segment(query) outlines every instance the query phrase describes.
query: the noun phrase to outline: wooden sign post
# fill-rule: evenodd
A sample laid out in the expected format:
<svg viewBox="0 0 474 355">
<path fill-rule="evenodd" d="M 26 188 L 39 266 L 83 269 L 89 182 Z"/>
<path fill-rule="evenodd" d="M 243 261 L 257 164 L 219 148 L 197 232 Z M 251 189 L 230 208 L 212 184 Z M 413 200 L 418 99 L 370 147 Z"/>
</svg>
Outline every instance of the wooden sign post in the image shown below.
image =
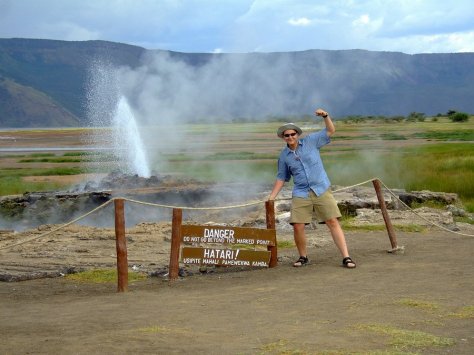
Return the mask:
<svg viewBox="0 0 474 355">
<path fill-rule="evenodd" d="M 117 292 L 124 292 L 128 290 L 128 267 L 127 246 L 125 232 L 125 224 L 124 203 L 124 199 L 117 199 L 114 201 L 115 209 L 115 229 L 116 241 L 117 263 L 117 269 L 118 281 Z"/>
<path fill-rule="evenodd" d="M 194 225 L 182 225 L 181 210 L 173 211 L 172 236 L 169 269 L 169 280 L 177 279 L 179 272 L 179 256 L 181 251 L 181 259 L 184 264 L 193 265 L 243 266 L 256 267 L 275 267 L 277 263 L 277 243 L 273 208 L 273 221 L 269 214 L 267 205 L 267 229 L 220 226 Z M 186 245 L 181 250 L 181 243 Z M 268 202 L 273 206 L 273 201 Z M 257 250 L 258 246 L 262 249 Z"/>
</svg>

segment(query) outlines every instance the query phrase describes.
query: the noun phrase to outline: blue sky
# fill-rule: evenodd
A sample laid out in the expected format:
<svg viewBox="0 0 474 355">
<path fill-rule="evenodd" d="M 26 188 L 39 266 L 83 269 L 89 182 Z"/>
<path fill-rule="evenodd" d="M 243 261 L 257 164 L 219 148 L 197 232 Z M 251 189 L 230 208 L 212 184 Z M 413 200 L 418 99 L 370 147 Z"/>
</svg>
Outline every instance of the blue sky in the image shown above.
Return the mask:
<svg viewBox="0 0 474 355">
<path fill-rule="evenodd" d="M 360 49 L 416 53 L 474 52 L 474 0 L 441 1 L 437 0 L 256 0 L 18 0 L 0 0 L 0 38 L 37 38 L 81 41 L 100 39 L 137 45 L 149 49 L 163 49 L 184 52 L 260 52 L 297 51 L 311 49 Z"/>
</svg>

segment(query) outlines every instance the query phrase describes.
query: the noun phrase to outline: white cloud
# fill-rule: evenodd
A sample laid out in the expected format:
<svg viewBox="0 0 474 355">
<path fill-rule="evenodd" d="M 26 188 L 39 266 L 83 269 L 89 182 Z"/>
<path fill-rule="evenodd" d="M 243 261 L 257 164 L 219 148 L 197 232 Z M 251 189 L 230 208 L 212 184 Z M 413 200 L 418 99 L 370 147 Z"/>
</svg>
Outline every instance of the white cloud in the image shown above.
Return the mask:
<svg viewBox="0 0 474 355">
<path fill-rule="evenodd" d="M 61 33 L 64 40 L 79 41 L 101 39 L 102 35 L 97 31 L 92 31 L 86 28 L 70 22 L 59 22 L 61 23 L 50 24 L 46 24 L 41 27 L 41 31 L 43 38 L 56 38 L 57 33 Z"/>
<path fill-rule="evenodd" d="M 351 23 L 355 26 L 362 26 L 366 25 L 370 23 L 370 16 L 367 14 L 363 14 L 365 15 L 362 15 Z"/>
<path fill-rule="evenodd" d="M 305 17 L 298 18 L 294 18 L 292 17 L 286 22 L 289 24 L 293 26 L 307 26 L 311 24 L 311 20 Z"/>
<path fill-rule="evenodd" d="M 470 0 L 456 0 L 455 4 L 433 0 L 346 0 L 342 1 L 320 0 L 159 0 L 0 0 L 0 37 L 47 38 L 69 40 L 101 39 L 138 45 L 151 49 L 164 49 L 187 52 L 213 52 L 217 50 L 233 52 L 266 51 L 286 51 L 312 49 L 342 49 L 395 50 L 409 53 L 461 51 L 471 48 L 472 34 L 474 30 L 474 2 Z"/>
</svg>

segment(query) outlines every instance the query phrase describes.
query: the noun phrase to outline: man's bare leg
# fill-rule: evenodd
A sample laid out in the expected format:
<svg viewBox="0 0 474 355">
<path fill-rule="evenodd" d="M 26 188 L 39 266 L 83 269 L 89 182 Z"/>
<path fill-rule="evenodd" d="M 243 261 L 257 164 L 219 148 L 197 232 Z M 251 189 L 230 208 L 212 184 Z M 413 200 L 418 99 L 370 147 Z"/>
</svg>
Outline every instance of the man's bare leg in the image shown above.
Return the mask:
<svg viewBox="0 0 474 355">
<path fill-rule="evenodd" d="M 337 218 L 335 218 L 325 221 L 325 222 L 329 229 L 334 242 L 339 250 L 343 258 L 349 257 L 349 254 L 344 234 L 342 229 Z M 346 266 L 350 268 L 354 268 L 356 266 L 354 262 L 349 262 Z"/>
<path fill-rule="evenodd" d="M 294 232 L 294 240 L 298 251 L 300 256 L 302 256 L 306 257 L 307 255 L 307 249 L 305 233 L 305 224 L 301 223 L 295 223 L 293 224 Z"/>
</svg>

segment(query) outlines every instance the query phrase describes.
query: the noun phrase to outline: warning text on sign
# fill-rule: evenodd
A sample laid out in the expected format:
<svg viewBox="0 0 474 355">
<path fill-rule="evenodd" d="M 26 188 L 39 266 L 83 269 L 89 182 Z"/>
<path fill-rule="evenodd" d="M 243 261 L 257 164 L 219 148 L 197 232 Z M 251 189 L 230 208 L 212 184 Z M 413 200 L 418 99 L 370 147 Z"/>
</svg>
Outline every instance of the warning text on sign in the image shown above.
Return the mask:
<svg viewBox="0 0 474 355">
<path fill-rule="evenodd" d="M 182 247 L 182 260 L 184 264 L 214 265 L 235 266 L 268 267 L 271 253 L 267 251 L 241 250 L 205 248 L 191 247 Z"/>
</svg>

